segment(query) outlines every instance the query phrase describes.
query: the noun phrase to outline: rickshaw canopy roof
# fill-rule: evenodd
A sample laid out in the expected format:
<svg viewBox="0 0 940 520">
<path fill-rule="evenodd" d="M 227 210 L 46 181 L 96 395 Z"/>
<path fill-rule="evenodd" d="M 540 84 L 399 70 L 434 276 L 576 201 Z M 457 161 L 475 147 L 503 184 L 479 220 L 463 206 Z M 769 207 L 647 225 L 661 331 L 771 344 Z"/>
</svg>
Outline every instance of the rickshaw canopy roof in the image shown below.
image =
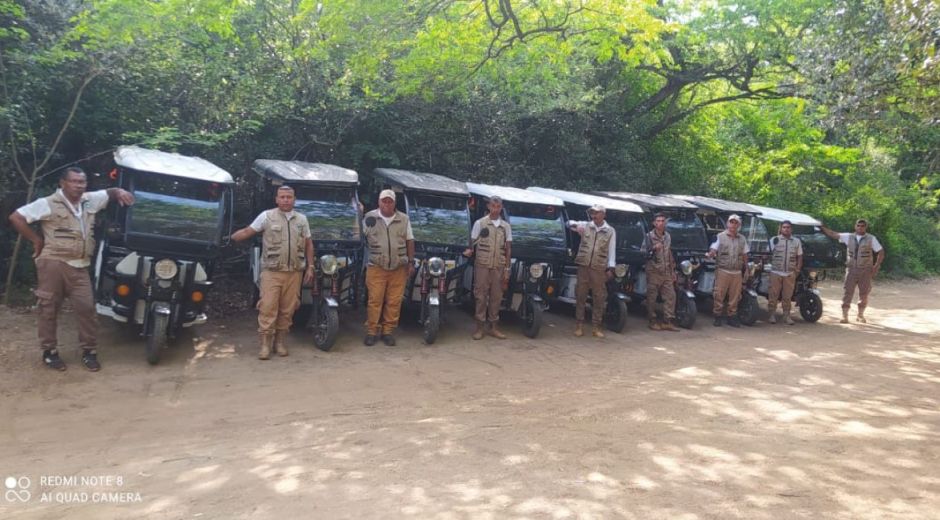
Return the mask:
<svg viewBox="0 0 940 520">
<path fill-rule="evenodd" d="M 690 202 L 699 208 L 718 212 L 755 214 L 760 212 L 757 208 L 749 204 L 702 196 L 688 195 L 668 194 L 667 197 L 684 200 Z"/>
<path fill-rule="evenodd" d="M 355 186 L 359 183 L 357 172 L 338 166 L 329 164 L 278 160 L 261 159 L 254 161 L 253 170 L 265 176 L 282 180 L 289 183 L 300 182 L 340 184 Z"/>
<path fill-rule="evenodd" d="M 656 209 L 697 209 L 697 206 L 687 201 L 667 196 L 659 195 L 655 195 L 627 192 L 605 192 L 597 192 L 597 194 L 607 197 L 631 201 L 647 208 Z"/>
<path fill-rule="evenodd" d="M 644 213 L 643 208 L 633 202 L 596 195 L 586 194 L 570 191 L 538 187 L 528 187 L 527 191 L 549 195 L 560 198 L 565 203 L 581 205 L 590 207 L 596 204 L 604 206 L 606 210 L 610 210 L 633 213 Z"/>
<path fill-rule="evenodd" d="M 822 225 L 822 222 L 808 215 L 800 213 L 752 204 L 752 206 L 761 212 L 761 217 L 768 220 L 780 222 L 784 220 L 789 220 L 794 225 L 817 226 Z"/>
<path fill-rule="evenodd" d="M 234 183 L 232 176 L 226 171 L 204 159 L 132 146 L 121 146 L 114 153 L 114 158 L 117 165 L 122 167 L 145 172 L 150 172 L 211 182 L 230 184 Z"/>
<path fill-rule="evenodd" d="M 530 204 L 560 206 L 564 206 L 564 201 L 556 196 L 513 187 L 499 186 L 467 182 L 467 187 L 472 194 L 489 198 L 495 196 L 499 196 L 505 201 Z"/>
<path fill-rule="evenodd" d="M 470 196 L 465 182 L 459 181 L 437 174 L 385 168 L 378 168 L 374 170 L 376 176 L 383 178 L 394 186 L 409 190 L 422 191 L 455 196 Z"/>
</svg>

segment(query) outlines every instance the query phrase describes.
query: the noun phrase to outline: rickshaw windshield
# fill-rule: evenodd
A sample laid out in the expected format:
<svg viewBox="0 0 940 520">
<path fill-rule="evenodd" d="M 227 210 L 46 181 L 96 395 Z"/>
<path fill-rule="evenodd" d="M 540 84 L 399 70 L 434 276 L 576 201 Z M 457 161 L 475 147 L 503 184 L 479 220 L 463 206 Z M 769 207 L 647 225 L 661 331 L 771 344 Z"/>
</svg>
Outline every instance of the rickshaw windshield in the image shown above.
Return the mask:
<svg viewBox="0 0 940 520">
<path fill-rule="evenodd" d="M 134 233 L 158 235 L 196 241 L 215 242 L 219 239 L 222 208 L 222 195 L 227 187 L 223 184 L 165 175 L 138 172 L 133 175 L 130 186 L 137 201 L 127 209 L 127 230 Z"/>
<path fill-rule="evenodd" d="M 565 229 L 560 208 L 553 206 L 507 202 L 504 207 L 509 216 L 509 220 L 512 230 L 514 244 L 535 248 L 543 248 L 565 250 L 567 246 Z"/>
<path fill-rule="evenodd" d="M 412 194 L 408 197 L 410 202 L 409 213 L 416 242 L 421 242 L 451 245 L 462 245 L 468 243 L 470 220 L 466 198 L 445 197 L 427 194 Z"/>
<path fill-rule="evenodd" d="M 638 251 L 641 249 L 644 237 L 645 229 L 642 214 L 634 214 L 617 211 L 608 211 L 605 218 L 609 224 L 615 228 L 617 241 L 617 249 L 623 251 L 629 250 Z"/>
<path fill-rule="evenodd" d="M 323 240 L 359 241 L 360 237 L 360 231 L 357 205 L 354 189 L 345 188 L 302 186 L 295 186 L 295 193 L 296 197 L 295 210 L 305 215 L 308 219 L 312 237 L 314 241 Z"/>
<path fill-rule="evenodd" d="M 767 229 L 756 215 L 744 215 L 742 218 L 744 222 L 742 224 L 741 234 L 749 239 L 749 246 L 752 253 L 764 253 L 769 252 L 769 238 Z"/>
<path fill-rule="evenodd" d="M 671 235 L 673 249 L 688 250 L 699 250 L 703 251 L 708 249 L 705 234 L 702 223 L 696 215 L 690 212 L 671 216 L 667 221 L 667 229 Z"/>
</svg>

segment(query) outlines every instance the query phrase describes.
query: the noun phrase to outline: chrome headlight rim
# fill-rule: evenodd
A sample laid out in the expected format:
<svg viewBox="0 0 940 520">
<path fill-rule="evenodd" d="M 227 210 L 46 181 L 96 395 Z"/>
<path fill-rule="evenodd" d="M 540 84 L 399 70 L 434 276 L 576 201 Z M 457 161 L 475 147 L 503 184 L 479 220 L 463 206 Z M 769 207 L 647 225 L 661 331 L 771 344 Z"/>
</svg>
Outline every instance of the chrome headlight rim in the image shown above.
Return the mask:
<svg viewBox="0 0 940 520">
<path fill-rule="evenodd" d="M 693 273 L 693 263 L 689 260 L 683 260 L 680 264 L 680 270 L 684 276 L 689 276 Z"/>
<path fill-rule="evenodd" d="M 446 269 L 446 265 L 443 259 L 440 257 L 435 256 L 430 258 L 427 263 L 428 273 L 432 276 L 442 276 Z"/>
<path fill-rule="evenodd" d="M 157 261 L 154 265 L 154 273 L 156 277 L 162 280 L 171 280 L 175 278 L 179 271 L 179 267 L 175 261 L 171 259 L 165 258 Z"/>
<path fill-rule="evenodd" d="M 545 273 L 546 268 L 545 264 L 536 262 L 537 263 L 532 263 L 529 267 L 529 275 L 531 279 L 537 280 L 541 278 Z"/>
<path fill-rule="evenodd" d="M 810 270 L 806 272 L 810 280 L 817 280 L 819 272 L 816 270 Z"/>
<path fill-rule="evenodd" d="M 627 274 L 628 269 L 626 264 L 621 263 L 614 266 L 614 274 L 616 278 L 624 278 Z"/>
<path fill-rule="evenodd" d="M 331 254 L 325 254 L 320 257 L 319 261 L 321 272 L 326 275 L 331 275 L 335 274 L 338 269 L 338 261 L 336 256 Z"/>
</svg>

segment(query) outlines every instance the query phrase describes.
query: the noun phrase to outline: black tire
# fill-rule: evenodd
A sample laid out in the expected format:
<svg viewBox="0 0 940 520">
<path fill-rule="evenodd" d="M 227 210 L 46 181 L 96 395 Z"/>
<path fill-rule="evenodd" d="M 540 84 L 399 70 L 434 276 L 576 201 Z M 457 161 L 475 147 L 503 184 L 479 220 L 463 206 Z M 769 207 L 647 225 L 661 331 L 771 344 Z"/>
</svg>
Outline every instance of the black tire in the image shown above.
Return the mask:
<svg viewBox="0 0 940 520">
<path fill-rule="evenodd" d="M 626 327 L 627 315 L 627 307 L 626 303 L 618 298 L 614 297 L 608 303 L 604 318 L 605 325 L 609 330 L 620 334 Z"/>
<path fill-rule="evenodd" d="M 169 320 L 169 316 L 153 312 L 151 316 L 152 330 L 152 334 L 147 337 L 145 348 L 145 354 L 147 362 L 151 365 L 155 365 L 159 363 L 162 351 L 167 344 L 167 331 Z"/>
<path fill-rule="evenodd" d="M 541 326 L 543 309 L 541 305 L 536 302 L 531 298 L 525 298 L 523 304 L 525 313 L 525 317 L 523 320 L 523 331 L 524 335 L 530 338 L 534 338 L 538 336 Z"/>
<path fill-rule="evenodd" d="M 695 299 L 683 295 L 678 298 L 678 301 L 676 307 L 676 319 L 679 327 L 687 329 L 692 329 L 695 323 L 698 311 Z"/>
<path fill-rule="evenodd" d="M 338 335 L 339 327 L 339 318 L 337 308 L 320 303 L 318 315 L 312 317 L 312 328 L 314 345 L 322 351 L 326 352 L 330 351 L 335 342 Z"/>
<path fill-rule="evenodd" d="M 430 345 L 434 343 L 440 328 L 440 306 L 429 306 L 428 310 L 428 314 L 425 320 L 423 328 L 423 339 L 426 345 Z"/>
<path fill-rule="evenodd" d="M 750 326 L 757 322 L 758 303 L 757 298 L 749 293 L 745 292 L 742 296 L 738 306 L 738 319 L 743 325 Z"/>
<path fill-rule="evenodd" d="M 808 292 L 801 296 L 798 303 L 801 316 L 806 322 L 813 323 L 817 322 L 821 317 L 823 313 L 823 304 L 820 297 L 816 294 L 811 292 Z"/>
</svg>

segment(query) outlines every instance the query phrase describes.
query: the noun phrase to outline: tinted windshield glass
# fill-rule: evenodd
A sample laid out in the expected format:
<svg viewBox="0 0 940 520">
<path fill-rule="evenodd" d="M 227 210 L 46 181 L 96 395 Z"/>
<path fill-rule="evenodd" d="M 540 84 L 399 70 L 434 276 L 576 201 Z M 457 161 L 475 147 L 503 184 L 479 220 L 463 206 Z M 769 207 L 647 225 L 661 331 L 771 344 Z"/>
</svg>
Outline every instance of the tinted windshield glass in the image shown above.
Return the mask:
<svg viewBox="0 0 940 520">
<path fill-rule="evenodd" d="M 707 250 L 708 246 L 702 224 L 698 217 L 693 213 L 687 213 L 679 215 L 671 215 L 667 222 L 667 228 L 672 237 L 672 248 L 675 250 Z"/>
<path fill-rule="evenodd" d="M 337 188 L 303 186 L 295 188 L 296 197 L 295 210 L 307 216 L 313 240 L 341 240 L 356 241 L 360 239 L 359 222 L 354 190 L 350 188 Z"/>
<path fill-rule="evenodd" d="M 409 213 L 416 241 L 450 245 L 466 245 L 469 241 L 470 219 L 466 198 L 445 197 L 425 194 L 411 194 L 409 198 L 410 204 Z"/>
<path fill-rule="evenodd" d="M 606 216 L 607 222 L 616 229 L 617 249 L 625 251 L 628 250 L 639 251 L 643 242 L 645 230 L 642 214 L 637 214 L 615 211 L 609 211 Z"/>
<path fill-rule="evenodd" d="M 560 207 L 507 202 L 503 205 L 508 214 L 513 236 L 513 243 L 527 247 L 565 250 L 567 246 L 565 230 Z"/>
<path fill-rule="evenodd" d="M 214 242 L 219 238 L 220 215 L 222 210 L 221 197 L 226 185 L 190 179 L 147 173 L 136 173 L 132 180 L 133 192 L 136 199 L 135 204 L 128 208 L 127 226 L 129 232 L 152 234 L 184 239 Z"/>
</svg>

